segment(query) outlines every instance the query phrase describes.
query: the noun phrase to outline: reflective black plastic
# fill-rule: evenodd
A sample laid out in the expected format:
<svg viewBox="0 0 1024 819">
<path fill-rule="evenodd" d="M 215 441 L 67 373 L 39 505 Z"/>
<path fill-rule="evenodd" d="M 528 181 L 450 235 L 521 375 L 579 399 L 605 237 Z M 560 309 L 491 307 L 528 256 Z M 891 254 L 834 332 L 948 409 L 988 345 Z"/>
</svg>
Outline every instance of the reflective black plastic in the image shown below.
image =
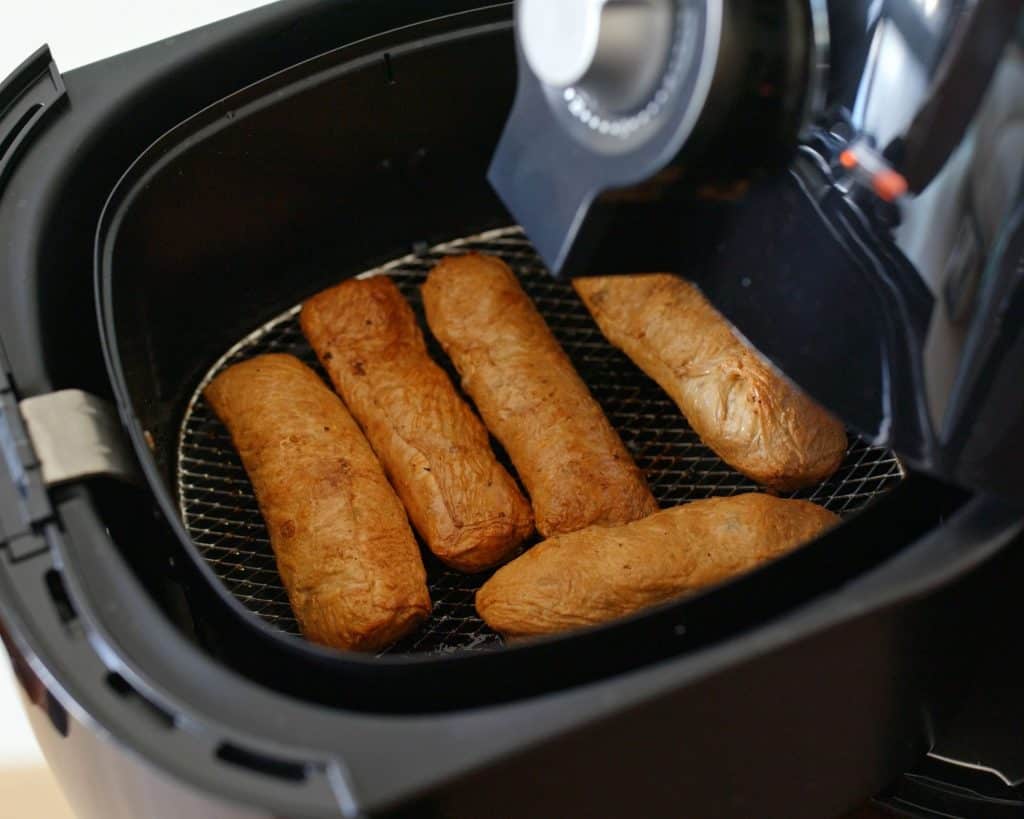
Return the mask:
<svg viewBox="0 0 1024 819">
<path fill-rule="evenodd" d="M 762 117 L 708 119 L 713 138 L 696 132 L 681 155 L 689 164 L 667 166 L 651 183 L 608 195 L 617 207 L 601 214 L 600 228 L 553 255 L 571 273 L 621 273 L 666 269 L 693 277 L 740 331 L 794 381 L 872 441 L 892 447 L 916 467 L 946 480 L 1024 503 L 1019 467 L 1024 450 L 1024 260 L 1024 22 L 1020 0 L 981 0 L 977 3 L 837 0 L 829 4 L 829 73 L 825 103 L 785 167 L 753 161 L 749 144 L 763 145 L 765 156 L 778 155 L 780 131 Z M 530 130 L 534 145 L 558 145 L 560 122 L 526 106 L 535 87 L 521 63 L 519 97 L 490 177 L 545 253 L 574 237 L 559 209 L 533 204 L 521 190 L 543 172 L 526 173 L 509 161 L 509 135 Z M 581 188 L 608 184 L 593 168 L 608 160 L 577 141 L 571 161 L 554 150 L 555 180 Z M 890 181 L 907 183 L 907 195 L 886 188 L 850 160 L 849 147 L 870 153 Z M 789 74 L 785 81 L 803 83 L 808 77 Z"/>
<path fill-rule="evenodd" d="M 517 42 L 518 84 L 515 100 L 487 177 L 551 270 L 560 276 L 585 273 L 598 254 L 597 244 L 617 212 L 640 202 L 655 201 L 684 178 L 692 184 L 734 182 L 756 169 L 784 165 L 804 114 L 811 79 L 812 19 L 805 0 L 680 0 L 675 13 L 675 45 L 661 89 L 639 110 L 622 115 L 605 114 L 583 89 L 557 89 L 543 84 L 532 72 Z"/>
</svg>

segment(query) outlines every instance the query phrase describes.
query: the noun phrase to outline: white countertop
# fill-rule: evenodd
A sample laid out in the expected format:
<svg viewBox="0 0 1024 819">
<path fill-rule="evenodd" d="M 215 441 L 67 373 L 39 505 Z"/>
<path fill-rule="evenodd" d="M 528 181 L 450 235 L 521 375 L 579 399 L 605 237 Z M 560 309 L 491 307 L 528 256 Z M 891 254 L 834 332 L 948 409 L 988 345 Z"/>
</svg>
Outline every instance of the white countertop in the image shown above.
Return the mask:
<svg viewBox="0 0 1024 819">
<path fill-rule="evenodd" d="M 43 759 L 23 710 L 16 686 L 18 686 L 5 656 L 0 666 L 0 734 L 0 773 L 7 768 L 42 763 Z"/>
<path fill-rule="evenodd" d="M 268 0 L 29 0 L 0 0 L 0 78 L 4 77 L 41 44 L 49 44 L 58 68 L 64 71 L 266 4 Z"/>
</svg>

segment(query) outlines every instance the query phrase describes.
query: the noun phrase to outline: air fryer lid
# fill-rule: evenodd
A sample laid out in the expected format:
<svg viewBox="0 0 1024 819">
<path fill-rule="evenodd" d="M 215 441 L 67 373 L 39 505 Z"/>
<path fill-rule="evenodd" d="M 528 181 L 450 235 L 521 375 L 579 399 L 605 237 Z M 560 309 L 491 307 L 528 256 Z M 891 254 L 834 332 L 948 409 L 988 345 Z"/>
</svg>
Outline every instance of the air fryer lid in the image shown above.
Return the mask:
<svg viewBox="0 0 1024 819">
<path fill-rule="evenodd" d="M 1020 195 L 1024 168 L 1024 40 L 1020 0 L 982 0 L 974 4 L 829 2 L 827 24 L 822 3 L 761 4 L 695 0 L 678 4 L 660 87 L 651 83 L 647 102 L 623 113 L 607 107 L 607 73 L 641 71 L 598 37 L 588 74 L 538 55 L 537 3 L 519 2 L 518 95 L 491 165 L 490 180 L 552 268 L 566 275 L 669 269 L 690 276 L 758 349 L 819 401 L 875 443 L 892 447 L 916 467 L 965 486 L 1024 501 L 1017 463 L 1024 430 L 1024 319 L 1024 204 Z M 624 24 L 614 2 L 578 4 L 575 18 L 603 31 Z"/>
</svg>

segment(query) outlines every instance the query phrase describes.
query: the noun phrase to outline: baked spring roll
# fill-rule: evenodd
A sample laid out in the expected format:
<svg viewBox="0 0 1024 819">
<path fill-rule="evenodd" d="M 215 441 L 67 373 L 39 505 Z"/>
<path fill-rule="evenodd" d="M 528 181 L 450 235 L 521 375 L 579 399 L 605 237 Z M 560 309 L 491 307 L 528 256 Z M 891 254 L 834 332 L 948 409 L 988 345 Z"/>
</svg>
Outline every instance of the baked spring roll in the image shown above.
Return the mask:
<svg viewBox="0 0 1024 819">
<path fill-rule="evenodd" d="M 731 466 L 758 483 L 782 492 L 823 481 L 837 469 L 846 454 L 847 440 L 843 425 L 779 374 L 737 336 L 728 323 L 692 284 L 667 273 L 575 279 L 573 285 L 608 340 L 619 348 L 666 391 L 707 446 Z"/>
<path fill-rule="evenodd" d="M 476 593 L 476 607 L 483 620 L 496 631 L 508 637 L 540 636 L 606 622 L 720 581 L 776 557 L 813 538 L 839 520 L 832 512 L 808 501 L 781 499 L 764 494 L 749 494 L 695 501 L 619 527 L 594 527 L 545 540 L 495 573 Z"/>
<path fill-rule="evenodd" d="M 346 405 L 361 426 L 407 510 L 414 525 L 432 552 L 448 565 L 466 572 L 480 571 L 503 561 L 534 531 L 531 509 L 512 478 L 496 459 L 483 424 L 457 393 L 445 372 L 428 355 L 424 339 L 411 308 L 390 278 L 380 276 L 362 280 L 348 280 L 307 300 L 301 312 L 301 327 Z"/>
<path fill-rule="evenodd" d="M 657 504 L 627 450 L 508 266 L 497 258 L 478 253 L 444 258 L 434 267 L 421 289 L 429 326 L 459 371 L 464 389 L 474 401 L 487 426 L 505 448 L 530 495 L 538 531 L 545 536 L 574 531 L 593 524 L 614 526 L 656 512 Z"/>
<path fill-rule="evenodd" d="M 293 356 L 270 353 L 233 365 L 215 377 L 203 395 L 229 431 L 251 481 L 270 536 L 279 571 L 292 608 L 306 638 L 336 648 L 366 651 L 379 650 L 411 631 L 428 616 L 431 606 L 420 552 L 403 509 L 366 440 L 340 400 L 313 371 Z"/>
</svg>

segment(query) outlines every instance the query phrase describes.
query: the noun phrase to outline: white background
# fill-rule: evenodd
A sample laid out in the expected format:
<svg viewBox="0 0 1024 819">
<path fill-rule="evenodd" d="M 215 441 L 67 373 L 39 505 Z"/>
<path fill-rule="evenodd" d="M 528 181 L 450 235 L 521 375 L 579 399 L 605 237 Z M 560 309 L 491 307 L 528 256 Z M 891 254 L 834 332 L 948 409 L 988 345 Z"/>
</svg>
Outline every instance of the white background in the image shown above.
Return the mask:
<svg viewBox="0 0 1024 819">
<path fill-rule="evenodd" d="M 49 44 L 59 70 L 65 71 L 264 4 L 267 0 L 0 0 L 0 78 L 4 77 L 37 47 L 45 43 Z"/>
<path fill-rule="evenodd" d="M 264 4 L 267 0 L 0 0 L 0 80 L 5 77 L 41 44 L 49 44 L 58 68 L 65 71 Z M 23 712 L 6 657 L 0 649 L 0 778 L 7 770 L 27 783 L 32 779 L 25 771 L 31 766 L 42 764 L 42 758 Z M 13 804 L 5 797 L 6 804 L 0 804 L 0 819 L 12 816 Z M 42 816 L 37 813 L 32 819 L 48 819 L 58 813 Z M 43 800 L 36 798 L 32 803 L 42 806 Z"/>
<path fill-rule="evenodd" d="M 24 765 L 41 763 L 42 759 L 17 694 L 16 683 L 5 656 L 0 663 L 0 773 L 6 768 L 17 767 Z"/>
</svg>

